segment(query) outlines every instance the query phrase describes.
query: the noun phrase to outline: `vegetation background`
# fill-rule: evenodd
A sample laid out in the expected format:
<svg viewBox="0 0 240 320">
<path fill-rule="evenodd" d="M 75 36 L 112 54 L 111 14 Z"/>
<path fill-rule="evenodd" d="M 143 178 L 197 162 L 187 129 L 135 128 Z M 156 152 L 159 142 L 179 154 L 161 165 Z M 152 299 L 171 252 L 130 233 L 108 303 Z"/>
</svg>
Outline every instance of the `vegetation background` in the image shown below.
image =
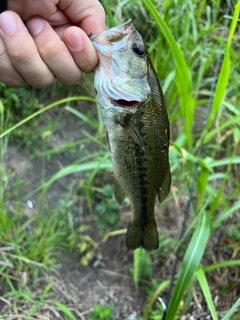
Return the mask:
<svg viewBox="0 0 240 320">
<path fill-rule="evenodd" d="M 0 83 L 0 253 L 0 319 L 162 319 L 239 319 L 240 293 L 240 169 L 240 63 L 240 34 L 239 21 L 240 1 L 174 0 L 161 1 L 101 0 L 107 15 L 107 27 L 112 27 L 131 18 L 136 28 L 142 35 L 164 91 L 171 127 L 170 161 L 173 180 L 171 193 L 163 205 L 156 204 L 156 215 L 159 228 L 160 246 L 158 250 L 148 253 L 141 249 L 128 253 L 122 242 L 130 214 L 127 202 L 121 209 L 117 206 L 112 194 L 111 163 L 104 136 L 104 131 L 93 85 L 93 75 L 84 75 L 78 84 L 68 87 L 56 82 L 48 89 L 41 90 L 28 87 L 13 89 Z M 91 281 L 84 278 L 92 276 L 92 287 L 84 291 L 72 289 L 80 279 L 86 288 Z M 100 294 L 94 292 L 95 300 L 90 298 L 94 286 L 101 286 Z M 73 260 L 79 274 L 70 274 Z M 100 268 L 105 274 L 105 283 L 98 277 Z M 122 280 L 114 285 L 117 276 Z"/>
</svg>

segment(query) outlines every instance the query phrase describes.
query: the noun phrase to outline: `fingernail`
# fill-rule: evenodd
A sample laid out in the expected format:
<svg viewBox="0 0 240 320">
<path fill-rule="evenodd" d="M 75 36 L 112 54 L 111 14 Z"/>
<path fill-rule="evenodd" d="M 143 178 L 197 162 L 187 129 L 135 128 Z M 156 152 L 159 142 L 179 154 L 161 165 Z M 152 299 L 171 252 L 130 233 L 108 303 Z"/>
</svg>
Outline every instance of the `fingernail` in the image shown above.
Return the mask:
<svg viewBox="0 0 240 320">
<path fill-rule="evenodd" d="M 27 27 L 32 35 L 36 35 L 40 33 L 43 29 L 44 27 L 44 23 L 42 19 L 35 18 L 27 22 Z"/>
<path fill-rule="evenodd" d="M 83 47 L 82 40 L 81 36 L 77 33 L 71 32 L 68 33 L 70 34 L 66 34 L 65 40 L 69 48 L 73 50 L 78 51 L 82 50 Z"/>
<path fill-rule="evenodd" d="M 14 16 L 9 12 L 3 12 L 0 16 L 0 27 L 2 31 L 5 35 L 10 35 L 14 34 L 17 28 L 17 22 Z"/>
</svg>

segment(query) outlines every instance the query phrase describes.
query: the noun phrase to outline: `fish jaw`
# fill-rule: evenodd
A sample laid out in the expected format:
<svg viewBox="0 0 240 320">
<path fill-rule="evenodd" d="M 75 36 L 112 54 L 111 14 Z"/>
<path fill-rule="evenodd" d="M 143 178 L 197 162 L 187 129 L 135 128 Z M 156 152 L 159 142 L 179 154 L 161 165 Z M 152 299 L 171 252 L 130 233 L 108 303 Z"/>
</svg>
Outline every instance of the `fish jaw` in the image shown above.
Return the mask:
<svg viewBox="0 0 240 320">
<path fill-rule="evenodd" d="M 100 54 L 109 56 L 112 54 L 113 50 L 118 50 L 122 48 L 125 44 L 126 39 L 127 41 L 127 36 L 128 36 L 135 30 L 130 19 L 126 22 L 125 23 L 118 26 L 112 28 L 103 32 L 96 33 L 91 35 L 90 38 L 95 48 Z M 125 42 L 119 41 L 119 39 L 123 39 L 124 37 Z M 109 44 L 114 44 L 113 46 L 109 46 Z"/>
<path fill-rule="evenodd" d="M 147 55 L 140 58 L 135 55 L 132 48 L 136 42 L 144 46 L 140 35 L 133 26 L 130 20 L 129 21 L 121 25 L 100 33 L 94 34 L 90 37 L 99 57 L 99 64 L 95 69 L 94 85 L 98 95 L 110 101 L 113 106 L 120 105 L 118 106 L 129 107 L 138 103 L 148 100 L 151 92 L 148 79 Z"/>
</svg>

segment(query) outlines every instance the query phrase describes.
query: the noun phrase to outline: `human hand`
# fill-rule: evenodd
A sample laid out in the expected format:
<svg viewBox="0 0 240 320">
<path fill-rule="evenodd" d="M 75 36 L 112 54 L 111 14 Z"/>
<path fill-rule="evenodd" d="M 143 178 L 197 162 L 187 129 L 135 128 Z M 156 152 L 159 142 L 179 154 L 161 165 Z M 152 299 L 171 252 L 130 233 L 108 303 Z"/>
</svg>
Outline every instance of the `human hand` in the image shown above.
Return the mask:
<svg viewBox="0 0 240 320">
<path fill-rule="evenodd" d="M 72 84 L 79 80 L 82 71 L 87 72 L 91 72 L 98 62 L 98 58 L 95 50 L 87 34 L 103 31 L 105 27 L 105 13 L 100 3 L 96 0 L 40 0 L 36 1 L 28 0 L 8 0 L 8 9 L 12 11 L 6 11 L 0 14 L 0 81 L 10 86 L 22 86 L 28 83 L 33 86 L 42 88 L 51 85 L 55 78 L 65 84 Z"/>
</svg>

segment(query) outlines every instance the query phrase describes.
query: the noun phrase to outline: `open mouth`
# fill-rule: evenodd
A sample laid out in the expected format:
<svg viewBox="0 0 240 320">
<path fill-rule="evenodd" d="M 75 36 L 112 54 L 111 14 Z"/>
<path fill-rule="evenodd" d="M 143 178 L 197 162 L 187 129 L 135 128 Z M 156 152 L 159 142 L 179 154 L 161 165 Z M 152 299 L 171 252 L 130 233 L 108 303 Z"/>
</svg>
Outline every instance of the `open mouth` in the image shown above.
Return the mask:
<svg viewBox="0 0 240 320">
<path fill-rule="evenodd" d="M 118 100 L 113 100 L 113 103 L 118 105 L 119 106 L 124 108 L 133 107 L 137 105 L 138 103 L 139 105 L 139 101 L 134 100 L 130 101 L 124 100 L 125 99 L 120 99 Z"/>
</svg>

